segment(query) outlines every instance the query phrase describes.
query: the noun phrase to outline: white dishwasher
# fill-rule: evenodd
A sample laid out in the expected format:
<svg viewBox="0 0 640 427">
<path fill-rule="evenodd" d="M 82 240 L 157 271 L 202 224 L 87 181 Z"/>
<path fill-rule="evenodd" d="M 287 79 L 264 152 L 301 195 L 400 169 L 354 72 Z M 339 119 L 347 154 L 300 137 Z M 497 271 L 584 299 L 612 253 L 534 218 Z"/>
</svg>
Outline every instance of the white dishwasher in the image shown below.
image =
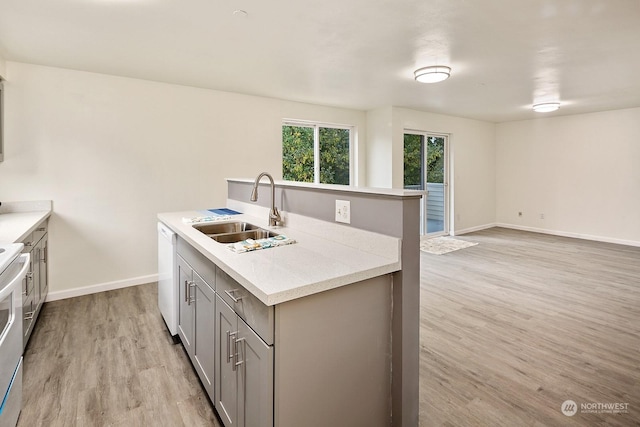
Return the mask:
<svg viewBox="0 0 640 427">
<path fill-rule="evenodd" d="M 171 229 L 161 222 L 157 222 L 158 234 L 158 306 L 170 333 L 174 338 L 177 342 L 178 306 L 177 266 L 176 251 L 177 236 Z"/>
</svg>

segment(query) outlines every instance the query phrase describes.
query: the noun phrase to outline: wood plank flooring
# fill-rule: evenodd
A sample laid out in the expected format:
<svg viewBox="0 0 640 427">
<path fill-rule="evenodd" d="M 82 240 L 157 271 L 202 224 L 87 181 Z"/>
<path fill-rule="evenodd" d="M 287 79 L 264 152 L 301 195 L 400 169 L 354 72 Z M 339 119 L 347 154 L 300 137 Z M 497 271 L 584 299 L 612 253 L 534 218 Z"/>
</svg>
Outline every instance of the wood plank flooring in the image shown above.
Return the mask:
<svg viewBox="0 0 640 427">
<path fill-rule="evenodd" d="M 640 249 L 496 228 L 459 237 L 480 245 L 443 255 L 421 254 L 421 304 L 420 405 L 421 426 L 640 426 Z M 18 425 L 22 427 L 47 426 L 220 426 L 181 345 L 172 345 L 157 308 L 156 283 L 47 303 L 25 353 L 23 410 Z M 615 414 L 579 413 L 570 418 L 562 414 L 559 407 L 567 399 L 580 403 L 628 403 L 628 413 Z"/>
<path fill-rule="evenodd" d="M 58 301 L 46 303 L 26 350 L 24 364 L 24 376 L 23 409 L 18 423 L 18 427 L 52 426 L 221 426 L 217 419 L 181 345 L 173 345 L 157 307 L 157 284 L 144 285 Z"/>
<path fill-rule="evenodd" d="M 420 426 L 640 426 L 640 248 L 601 243 L 497 228 L 457 237 L 480 245 L 443 255 L 421 254 L 421 311 Z M 627 403 L 628 413 L 589 413 L 580 410 L 581 403 Z M 564 400 L 574 400 L 578 406 L 578 413 L 571 417 L 563 415 L 560 409 Z"/>
</svg>

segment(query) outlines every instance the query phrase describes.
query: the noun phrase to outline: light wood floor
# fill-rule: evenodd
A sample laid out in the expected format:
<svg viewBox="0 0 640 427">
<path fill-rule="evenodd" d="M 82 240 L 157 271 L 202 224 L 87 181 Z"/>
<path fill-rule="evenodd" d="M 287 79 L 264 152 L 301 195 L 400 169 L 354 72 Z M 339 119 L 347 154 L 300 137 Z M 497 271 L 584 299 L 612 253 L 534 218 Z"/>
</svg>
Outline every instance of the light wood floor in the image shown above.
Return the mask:
<svg viewBox="0 0 640 427">
<path fill-rule="evenodd" d="M 220 426 L 181 345 L 173 345 L 157 307 L 157 285 L 153 283 L 103 293 L 46 303 L 26 350 L 24 363 L 23 396 L 23 409 L 18 423 L 18 427 L 55 426 Z"/>
<path fill-rule="evenodd" d="M 640 249 L 496 228 L 459 237 L 480 245 L 443 255 L 421 254 L 421 311 L 420 400 L 421 426 L 640 426 Z M 220 426 L 181 345 L 172 345 L 157 308 L 156 283 L 45 304 L 25 355 L 23 410 L 19 422 L 19 427 L 107 425 L 130 426 Z M 560 404 L 569 399 L 580 402 L 628 403 L 629 414 L 578 414 L 570 418 L 560 413 Z"/>
<path fill-rule="evenodd" d="M 463 240 L 478 242 L 477 246 L 442 255 L 421 254 L 421 309 L 420 404 L 421 426 L 640 426 L 640 248 L 601 243 L 495 228 L 458 237 Z M 566 399 L 578 403 L 628 403 L 628 413 L 616 414 L 578 413 L 572 417 L 564 416 L 559 408 Z"/>
</svg>

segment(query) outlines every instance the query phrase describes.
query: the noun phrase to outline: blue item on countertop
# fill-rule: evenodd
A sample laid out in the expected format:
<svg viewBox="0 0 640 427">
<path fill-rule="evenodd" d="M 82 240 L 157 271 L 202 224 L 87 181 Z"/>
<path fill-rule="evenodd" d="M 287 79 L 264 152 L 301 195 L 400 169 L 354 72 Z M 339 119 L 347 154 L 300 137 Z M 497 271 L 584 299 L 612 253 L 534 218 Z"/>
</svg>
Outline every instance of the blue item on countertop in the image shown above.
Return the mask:
<svg viewBox="0 0 640 427">
<path fill-rule="evenodd" d="M 196 223 L 211 222 L 227 220 L 231 219 L 231 216 L 240 214 L 242 213 L 226 208 L 218 208 L 216 209 L 211 209 L 198 212 L 202 214 L 196 217 L 188 218 L 183 218 L 183 222 L 188 223 Z"/>
<path fill-rule="evenodd" d="M 216 209 L 209 209 L 208 211 L 218 215 L 237 215 L 242 213 L 226 208 L 218 208 Z"/>
</svg>

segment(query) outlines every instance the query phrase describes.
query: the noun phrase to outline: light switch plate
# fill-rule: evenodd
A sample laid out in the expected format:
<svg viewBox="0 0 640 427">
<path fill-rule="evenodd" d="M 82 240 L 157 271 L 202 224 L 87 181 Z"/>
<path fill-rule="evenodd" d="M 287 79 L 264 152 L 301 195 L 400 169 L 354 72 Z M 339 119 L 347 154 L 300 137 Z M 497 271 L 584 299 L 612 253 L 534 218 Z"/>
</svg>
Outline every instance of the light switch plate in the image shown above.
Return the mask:
<svg viewBox="0 0 640 427">
<path fill-rule="evenodd" d="M 350 205 L 350 201 L 336 200 L 335 219 L 336 222 L 340 222 L 350 224 L 350 211 L 351 213 Z"/>
</svg>

